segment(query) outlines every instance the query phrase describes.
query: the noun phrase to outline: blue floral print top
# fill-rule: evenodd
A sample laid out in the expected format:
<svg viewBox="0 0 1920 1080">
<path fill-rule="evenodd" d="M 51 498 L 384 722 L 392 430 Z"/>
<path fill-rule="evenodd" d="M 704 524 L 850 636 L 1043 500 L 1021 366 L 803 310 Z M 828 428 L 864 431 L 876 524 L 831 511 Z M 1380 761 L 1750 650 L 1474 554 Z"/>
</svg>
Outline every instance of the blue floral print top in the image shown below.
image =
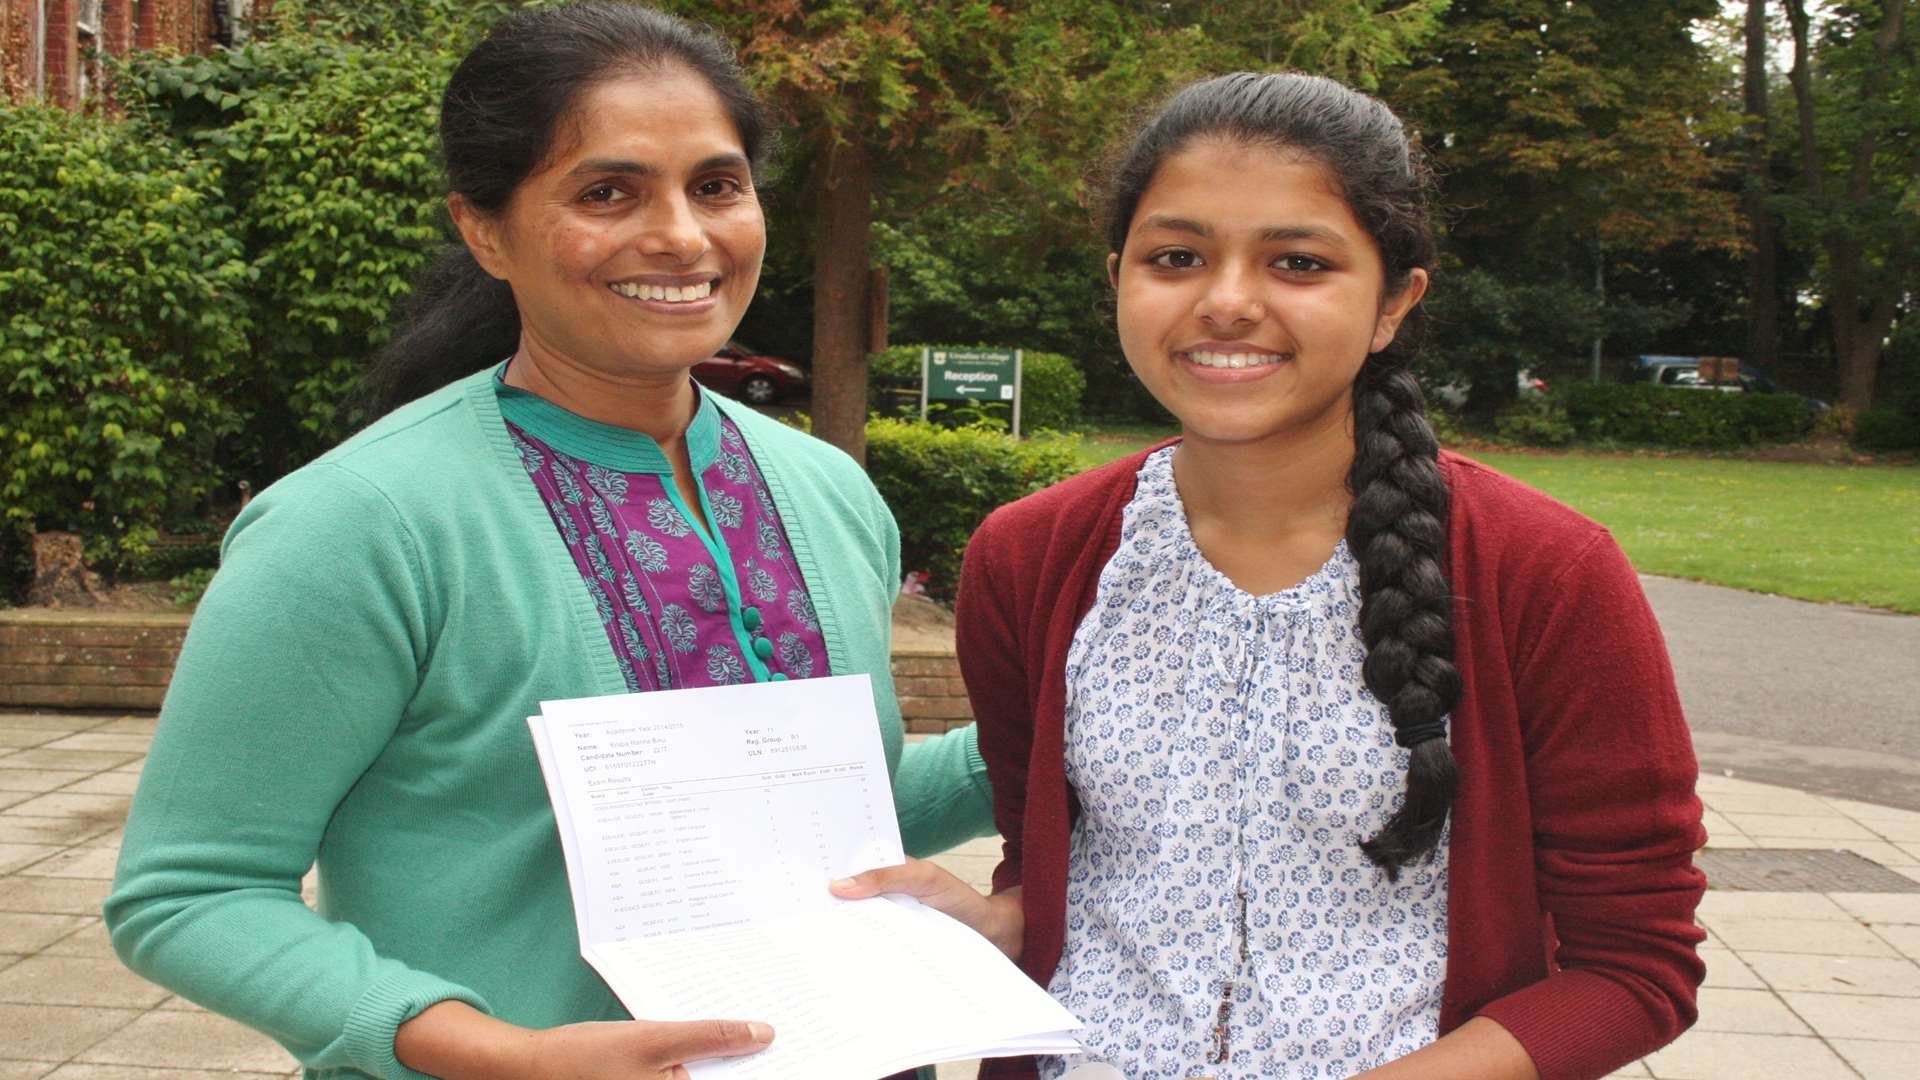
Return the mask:
<svg viewBox="0 0 1920 1080">
<path fill-rule="evenodd" d="M 1396 746 L 1385 710 L 1363 685 L 1357 564 L 1342 541 L 1324 567 L 1293 588 L 1261 596 L 1249 595 L 1209 563 L 1194 541 L 1175 485 L 1170 447 L 1147 457 L 1123 516 L 1121 542 L 1099 578 L 1095 602 L 1077 629 L 1067 656 L 1066 774 L 1082 806 L 1070 840 L 1065 948 L 1048 990 L 1088 1025 L 1081 1035 L 1093 1058 L 1116 1065 L 1131 1080 L 1325 1080 L 1359 1073 L 1424 1046 L 1435 1039 L 1446 967 L 1448 845 L 1391 881 L 1357 849 L 1403 801 L 1408 752 Z M 1042 1076 L 1057 1077 L 1070 1061 L 1043 1059 Z"/>
<path fill-rule="evenodd" d="M 636 432 L 588 420 L 496 379 L 496 392 L 514 444 L 593 597 L 629 692 L 828 675 L 827 650 L 809 594 L 793 558 L 778 511 L 741 435 L 700 390 L 700 404 L 685 438 L 709 529 L 703 529 L 673 483 L 671 464 L 654 440 Z"/>
</svg>

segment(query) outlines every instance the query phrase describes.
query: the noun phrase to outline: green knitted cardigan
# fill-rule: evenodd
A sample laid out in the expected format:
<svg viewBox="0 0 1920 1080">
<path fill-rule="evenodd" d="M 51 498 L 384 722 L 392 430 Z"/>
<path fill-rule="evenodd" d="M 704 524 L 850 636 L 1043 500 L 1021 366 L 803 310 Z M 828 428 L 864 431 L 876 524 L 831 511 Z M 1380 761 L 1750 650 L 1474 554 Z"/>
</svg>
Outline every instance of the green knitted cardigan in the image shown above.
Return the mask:
<svg viewBox="0 0 1920 1080">
<path fill-rule="evenodd" d="M 189 629 L 132 810 L 106 915 L 117 952 L 140 975 L 276 1038 L 317 1075 L 414 1076 L 393 1055 L 395 1028 L 432 1003 L 454 998 L 531 1028 L 627 1015 L 580 955 L 556 829 L 525 721 L 541 700 L 626 692 L 589 592 L 508 438 L 489 368 L 402 408 L 263 492 L 231 526 L 217 573 Z M 923 855 L 992 831 L 988 788 L 972 727 L 906 747 L 889 667 L 890 609 L 900 578 L 897 525 L 865 474 L 839 450 L 730 402 L 719 402 L 745 436 L 778 507 L 822 626 L 832 672 L 870 674 L 905 847 Z M 301 877 L 318 863 L 318 911 L 301 903 Z"/>
</svg>

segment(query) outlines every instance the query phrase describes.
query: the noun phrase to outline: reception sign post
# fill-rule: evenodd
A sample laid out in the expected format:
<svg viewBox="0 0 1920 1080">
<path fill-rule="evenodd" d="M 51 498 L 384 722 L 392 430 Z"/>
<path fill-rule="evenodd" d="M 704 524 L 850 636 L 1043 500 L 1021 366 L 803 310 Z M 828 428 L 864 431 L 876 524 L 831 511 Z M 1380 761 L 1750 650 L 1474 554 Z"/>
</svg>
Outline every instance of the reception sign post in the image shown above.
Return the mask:
<svg viewBox="0 0 1920 1080">
<path fill-rule="evenodd" d="M 966 349 L 926 347 L 922 349 L 921 417 L 925 420 L 929 401 L 1005 401 L 1012 405 L 1012 435 L 1019 437 L 1021 416 L 1021 379 L 1023 349 Z"/>
</svg>

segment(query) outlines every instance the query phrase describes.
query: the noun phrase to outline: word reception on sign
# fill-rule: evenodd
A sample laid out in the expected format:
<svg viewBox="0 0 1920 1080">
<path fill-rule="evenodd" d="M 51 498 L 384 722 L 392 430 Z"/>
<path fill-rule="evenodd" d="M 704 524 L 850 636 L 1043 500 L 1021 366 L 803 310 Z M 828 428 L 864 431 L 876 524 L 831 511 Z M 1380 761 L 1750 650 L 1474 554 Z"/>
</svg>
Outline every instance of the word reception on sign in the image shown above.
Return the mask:
<svg viewBox="0 0 1920 1080">
<path fill-rule="evenodd" d="M 654 1020 L 755 1020 L 772 1024 L 776 1038 L 756 1055 L 689 1063 L 691 1080 L 876 1080 L 920 1065 L 981 1057 L 1079 1053 L 1078 1022 L 977 932 L 903 895 L 846 901 L 829 894 L 828 881 L 904 860 L 870 678 L 862 674 L 544 702 L 529 726 L 553 807 L 574 906 L 581 953 L 633 1016 Z"/>
<path fill-rule="evenodd" d="M 921 417 L 925 419 L 930 401 L 996 401 L 1010 403 L 1012 410 L 1011 432 L 1017 437 L 1020 431 L 1023 349 L 1013 349 L 926 347 L 922 349 L 922 384 Z"/>
</svg>

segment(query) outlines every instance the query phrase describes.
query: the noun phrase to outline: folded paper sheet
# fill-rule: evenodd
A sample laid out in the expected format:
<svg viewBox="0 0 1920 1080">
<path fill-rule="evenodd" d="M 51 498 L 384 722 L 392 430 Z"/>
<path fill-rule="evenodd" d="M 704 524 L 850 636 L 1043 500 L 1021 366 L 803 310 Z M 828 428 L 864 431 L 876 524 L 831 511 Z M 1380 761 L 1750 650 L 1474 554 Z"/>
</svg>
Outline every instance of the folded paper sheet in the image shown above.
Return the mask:
<svg viewBox="0 0 1920 1080">
<path fill-rule="evenodd" d="M 1078 1052 L 1077 1021 L 976 933 L 909 898 L 840 901 L 827 891 L 828 880 L 904 860 L 868 677 L 859 675 L 546 702 L 531 724 L 562 840 L 583 954 L 634 1016 L 658 1020 L 732 1019 L 770 1022 L 777 1034 L 769 1049 L 749 1057 L 692 1063 L 693 1078 L 860 1080 L 938 1061 L 1013 1054 Z"/>
</svg>

